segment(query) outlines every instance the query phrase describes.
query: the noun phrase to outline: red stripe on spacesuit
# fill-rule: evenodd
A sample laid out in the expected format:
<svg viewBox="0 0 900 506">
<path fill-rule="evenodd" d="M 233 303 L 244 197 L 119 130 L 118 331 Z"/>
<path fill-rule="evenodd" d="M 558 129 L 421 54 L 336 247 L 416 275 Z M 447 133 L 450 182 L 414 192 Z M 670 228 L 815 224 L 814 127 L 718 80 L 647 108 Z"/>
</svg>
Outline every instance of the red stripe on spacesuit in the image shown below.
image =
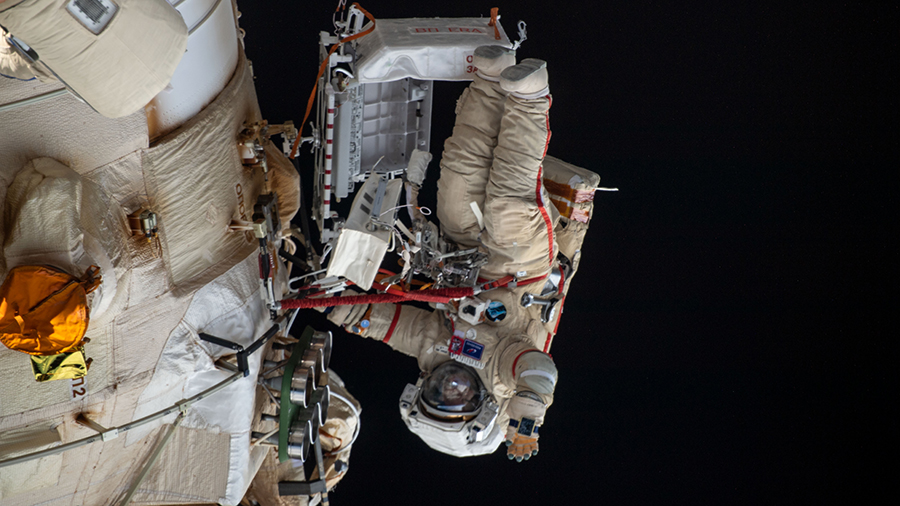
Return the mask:
<svg viewBox="0 0 900 506">
<path fill-rule="evenodd" d="M 400 304 L 396 304 L 395 314 L 394 315 L 392 321 L 390 325 L 387 333 L 385 337 L 382 341 L 384 343 L 388 343 L 397 325 L 401 311 L 402 306 Z"/>
<path fill-rule="evenodd" d="M 553 229 L 549 214 L 544 206 L 542 195 L 542 172 L 543 168 L 541 164 L 538 172 L 536 192 L 536 201 L 544 221 L 547 227 L 549 251 L 548 250 L 549 263 L 552 264 L 553 260 Z M 545 114 L 546 122 L 547 136 L 543 153 L 542 158 L 546 156 L 551 135 L 549 124 L 549 108 L 552 107 L 552 99 L 549 94 L 547 97 L 549 101 L 548 110 Z"/>
<path fill-rule="evenodd" d="M 520 353 L 515 359 L 512 366 L 512 375 L 514 380 L 515 378 L 515 372 L 517 363 L 520 357 L 526 353 L 540 351 L 536 349 L 529 349 Z"/>
<path fill-rule="evenodd" d="M 553 257 L 553 235 L 552 224 L 548 213 L 543 204 L 541 193 L 541 188 L 542 166 L 539 169 L 537 181 L 536 198 L 540 212 L 546 225 L 548 233 L 548 255 L 549 261 L 552 265 Z"/>
</svg>

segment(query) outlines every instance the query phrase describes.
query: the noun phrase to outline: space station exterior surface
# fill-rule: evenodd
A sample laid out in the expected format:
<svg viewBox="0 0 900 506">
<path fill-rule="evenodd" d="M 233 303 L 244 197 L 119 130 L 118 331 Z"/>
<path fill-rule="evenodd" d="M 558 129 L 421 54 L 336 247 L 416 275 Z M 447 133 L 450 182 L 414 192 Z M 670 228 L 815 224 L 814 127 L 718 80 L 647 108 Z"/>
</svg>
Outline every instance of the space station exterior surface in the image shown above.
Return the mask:
<svg viewBox="0 0 900 506">
<path fill-rule="evenodd" d="M 227 0 L 186 0 L 177 10 L 162 0 L 117 0 L 118 11 L 99 36 L 91 33 L 65 9 L 102 7 L 110 2 L 29 1 L 0 3 L 0 24 L 32 49 L 59 75 L 42 72 L 0 78 L 0 235 L 0 278 L 22 265 L 50 265 L 79 278 L 92 266 L 100 267 L 101 285 L 87 296 L 90 310 L 83 348 L 89 369 L 84 377 L 36 382 L 28 355 L 0 346 L 0 460 L 7 460 L 100 434 L 103 440 L 0 468 L 0 502 L 4 505 L 104 505 L 120 503 L 127 494 L 134 504 L 239 504 L 269 449 L 250 446 L 262 352 L 249 355 L 248 375 L 174 413 L 126 431 L 115 430 L 205 390 L 232 375 L 213 364 L 231 350 L 197 339 L 201 331 L 247 347 L 271 326 L 270 315 L 260 294 L 258 243 L 250 232 L 229 230 L 234 220 L 248 221 L 258 195 L 271 190 L 279 195 L 280 222 L 288 225 L 298 206 L 298 173 L 277 149 L 269 151 L 269 175 L 244 166 L 236 141 L 246 124 L 261 121 L 250 64 L 244 56 L 236 20 L 236 6 Z M 159 221 L 152 237 L 133 232 L 135 215 L 151 209 Z M 273 278 L 278 291 L 286 285 L 287 269 L 276 259 Z M 171 440 L 154 456 L 154 451 L 170 432 Z M 142 476 L 152 456 L 156 463 Z M 23 68 L 45 68 L 39 63 Z"/>
</svg>

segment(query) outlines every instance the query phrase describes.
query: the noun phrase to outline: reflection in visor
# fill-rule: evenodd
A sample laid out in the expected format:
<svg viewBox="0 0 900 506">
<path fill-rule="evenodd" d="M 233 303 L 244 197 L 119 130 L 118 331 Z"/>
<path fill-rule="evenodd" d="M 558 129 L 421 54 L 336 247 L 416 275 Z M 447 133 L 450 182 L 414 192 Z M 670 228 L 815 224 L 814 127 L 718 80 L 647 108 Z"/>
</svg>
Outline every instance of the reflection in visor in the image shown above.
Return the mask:
<svg viewBox="0 0 900 506">
<path fill-rule="evenodd" d="M 466 414 L 476 411 L 480 407 L 483 397 L 483 386 L 477 375 L 467 366 L 452 361 L 439 365 L 425 381 L 422 388 L 421 400 L 431 407 L 449 414 Z"/>
</svg>

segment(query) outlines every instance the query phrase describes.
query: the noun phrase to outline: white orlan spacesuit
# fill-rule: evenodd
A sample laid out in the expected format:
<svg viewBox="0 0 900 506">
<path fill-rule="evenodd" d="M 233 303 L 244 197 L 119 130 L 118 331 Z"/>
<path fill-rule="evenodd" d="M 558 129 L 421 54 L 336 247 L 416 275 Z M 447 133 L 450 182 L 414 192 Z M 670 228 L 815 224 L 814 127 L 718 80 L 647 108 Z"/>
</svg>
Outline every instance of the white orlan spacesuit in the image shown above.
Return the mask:
<svg viewBox="0 0 900 506">
<path fill-rule="evenodd" d="M 446 141 L 438 187 L 438 213 L 443 237 L 462 248 L 479 246 L 490 255 L 479 276 L 496 280 L 512 274 L 519 283 L 482 293 L 474 303 L 487 305 L 486 317 L 472 324 L 453 308 L 428 311 L 402 305 L 340 306 L 329 315 L 330 320 L 360 335 L 382 341 L 398 351 L 416 357 L 423 373 L 416 385 L 408 385 L 400 401 L 401 416 L 408 427 L 434 449 L 458 457 L 492 453 L 506 436 L 509 459 L 526 460 L 537 453 L 538 428 L 543 422 L 546 409 L 552 402 L 558 374 L 548 351 L 558 321 L 561 303 L 580 259 L 580 247 L 592 208 L 592 195 L 600 177 L 591 172 L 545 156 L 550 137 L 548 112 L 551 104 L 545 61 L 529 59 L 516 65 L 513 51 L 495 46 L 482 46 L 474 52 L 478 74 L 458 101 L 454 134 Z M 409 168 L 408 180 L 422 183 L 424 167 Z M 552 185 L 552 198 L 545 186 Z"/>
</svg>

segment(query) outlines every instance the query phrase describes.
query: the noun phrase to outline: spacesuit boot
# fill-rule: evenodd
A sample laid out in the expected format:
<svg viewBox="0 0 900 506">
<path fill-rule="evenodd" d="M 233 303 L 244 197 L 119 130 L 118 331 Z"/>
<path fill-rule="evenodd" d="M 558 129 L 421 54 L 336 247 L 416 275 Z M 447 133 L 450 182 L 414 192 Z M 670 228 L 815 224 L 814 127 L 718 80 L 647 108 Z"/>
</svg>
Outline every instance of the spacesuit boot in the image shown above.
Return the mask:
<svg viewBox="0 0 900 506">
<path fill-rule="evenodd" d="M 462 248 L 472 248 L 480 245 L 479 236 L 484 226 L 483 219 L 485 200 L 485 189 L 488 183 L 493 157 L 493 149 L 497 144 L 507 93 L 500 87 L 499 76 L 503 69 L 515 63 L 515 57 L 511 50 L 497 46 L 481 46 L 476 49 L 473 61 L 478 68 L 474 81 L 464 90 L 457 103 L 455 124 L 452 136 L 445 141 L 438 184 L 438 200 L 437 215 L 444 236 Z"/>
<path fill-rule="evenodd" d="M 500 46 L 480 46 L 474 51 L 473 62 L 474 66 L 477 68 L 476 75 L 486 80 L 494 82 L 499 82 L 502 71 L 507 68 L 516 64 L 515 55 L 515 50 Z"/>
<path fill-rule="evenodd" d="M 524 60 L 515 66 L 509 67 L 503 70 L 500 75 L 500 85 L 506 91 L 520 98 L 526 99 L 535 98 L 549 94 L 549 85 L 548 74 L 546 66 L 546 61 L 542 60 L 529 58 Z"/>
</svg>

